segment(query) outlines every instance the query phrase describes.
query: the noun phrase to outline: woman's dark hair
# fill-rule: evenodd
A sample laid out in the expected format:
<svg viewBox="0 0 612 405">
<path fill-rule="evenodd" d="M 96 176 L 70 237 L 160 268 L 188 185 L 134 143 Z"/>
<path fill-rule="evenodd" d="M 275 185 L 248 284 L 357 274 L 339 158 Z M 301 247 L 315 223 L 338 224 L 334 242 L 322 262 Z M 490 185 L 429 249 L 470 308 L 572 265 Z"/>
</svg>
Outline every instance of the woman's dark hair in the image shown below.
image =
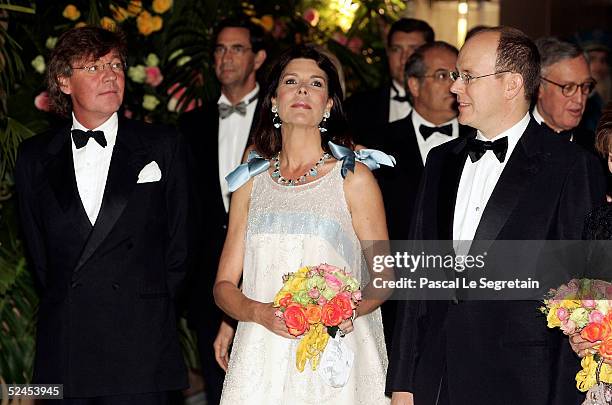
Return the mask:
<svg viewBox="0 0 612 405">
<path fill-rule="evenodd" d="M 61 35 L 50 57 L 47 72 L 47 84 L 49 95 L 50 107 L 52 111 L 67 118 L 72 110 L 71 97 L 61 91 L 59 77 L 71 77 L 74 64 L 89 58 L 96 60 L 113 51 L 117 53 L 121 60 L 125 65 L 127 57 L 127 46 L 125 35 L 121 32 L 113 32 L 99 27 L 88 26 L 77 28 L 72 28 Z"/>
<path fill-rule="evenodd" d="M 604 158 L 608 159 L 608 155 L 612 152 L 612 102 L 610 102 L 602 112 L 602 115 L 596 129 L 596 136 L 595 145 L 596 149 Z"/>
<path fill-rule="evenodd" d="M 327 75 L 328 95 L 334 102 L 326 125 L 327 131 L 321 133 L 321 147 L 329 153 L 328 140 L 353 149 L 353 142 L 347 131 L 347 124 L 342 105 L 343 94 L 338 75 L 337 69 L 329 58 L 311 46 L 303 45 L 290 48 L 281 54 L 269 73 L 266 85 L 262 88 L 263 94 L 257 126 L 253 136 L 253 142 L 258 153 L 268 159 L 276 155 L 282 148 L 281 130 L 273 127 L 273 114 L 271 113 L 272 97 L 276 97 L 277 90 L 282 73 L 290 62 L 295 59 L 310 59 L 316 62 L 317 66 Z"/>
</svg>

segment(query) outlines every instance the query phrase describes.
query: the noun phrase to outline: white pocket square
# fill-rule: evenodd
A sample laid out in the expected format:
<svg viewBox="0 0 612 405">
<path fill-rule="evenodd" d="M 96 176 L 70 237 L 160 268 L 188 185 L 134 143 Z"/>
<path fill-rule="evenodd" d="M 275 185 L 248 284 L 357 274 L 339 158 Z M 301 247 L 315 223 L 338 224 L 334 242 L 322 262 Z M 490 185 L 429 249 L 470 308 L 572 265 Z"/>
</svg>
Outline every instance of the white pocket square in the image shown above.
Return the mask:
<svg viewBox="0 0 612 405">
<path fill-rule="evenodd" d="M 138 176 L 138 180 L 137 183 L 143 183 L 156 182 L 161 180 L 162 175 L 158 165 L 155 161 L 152 161 L 144 167 L 140 172 Z"/>
</svg>

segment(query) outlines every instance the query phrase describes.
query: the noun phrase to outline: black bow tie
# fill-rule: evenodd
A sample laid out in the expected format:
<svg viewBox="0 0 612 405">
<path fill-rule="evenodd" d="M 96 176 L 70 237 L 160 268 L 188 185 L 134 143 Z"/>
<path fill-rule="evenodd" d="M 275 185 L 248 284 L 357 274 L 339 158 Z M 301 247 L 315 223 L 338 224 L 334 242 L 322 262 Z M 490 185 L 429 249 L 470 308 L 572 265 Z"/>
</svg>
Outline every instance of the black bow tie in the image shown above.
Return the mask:
<svg viewBox="0 0 612 405">
<path fill-rule="evenodd" d="M 543 121 L 542 120 L 541 126 L 546 129 L 557 135 L 561 136 L 561 137 L 570 141 L 572 140 L 572 136 L 573 134 L 572 130 L 563 130 L 559 132 L 558 132 L 554 130 Z"/>
<path fill-rule="evenodd" d="M 84 147 L 88 142 L 91 137 L 102 147 L 106 147 L 107 143 L 106 138 L 105 140 L 104 132 L 99 130 L 95 131 L 85 131 L 77 129 L 73 129 L 71 132 L 73 139 L 75 145 L 77 149 Z"/>
<path fill-rule="evenodd" d="M 430 127 L 423 124 L 422 123 L 419 127 L 419 131 L 425 140 L 426 139 L 431 136 L 434 132 L 437 132 L 448 136 L 452 136 L 452 124 L 448 124 L 443 126 L 435 127 Z"/>
<path fill-rule="evenodd" d="M 392 98 L 392 100 L 400 102 L 409 102 L 410 101 L 407 93 L 403 96 L 400 96 L 398 90 L 392 82 L 391 87 L 394 90 L 395 94 Z"/>
<path fill-rule="evenodd" d="M 493 142 L 489 141 L 484 141 L 473 138 L 468 139 L 468 154 L 470 158 L 473 163 L 477 161 L 485 154 L 487 150 L 491 150 L 496 156 L 500 163 L 504 162 L 507 151 L 508 145 L 508 137 L 504 137 Z"/>
</svg>

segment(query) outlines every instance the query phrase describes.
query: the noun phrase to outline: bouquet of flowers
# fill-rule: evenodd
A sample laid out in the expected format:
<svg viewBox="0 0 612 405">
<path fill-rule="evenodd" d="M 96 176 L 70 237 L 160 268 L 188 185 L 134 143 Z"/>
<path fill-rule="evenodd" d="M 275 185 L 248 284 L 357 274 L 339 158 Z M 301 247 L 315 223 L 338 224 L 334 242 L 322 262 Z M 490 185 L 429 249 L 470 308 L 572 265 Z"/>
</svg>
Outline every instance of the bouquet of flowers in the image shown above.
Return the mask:
<svg viewBox="0 0 612 405">
<path fill-rule="evenodd" d="M 278 308 L 276 315 L 284 321 L 291 335 L 301 338 L 296 355 L 296 367 L 301 373 L 304 369 L 306 364 L 310 360 L 312 371 L 316 370 L 322 353 L 327 345 L 330 336 L 335 337 L 339 324 L 348 319 L 353 317 L 355 309 L 361 300 L 361 294 L 358 281 L 347 271 L 328 264 L 303 267 L 296 272 L 287 274 L 283 276 L 284 285 L 276 295 L 274 299 L 274 306 Z"/>
<path fill-rule="evenodd" d="M 546 314 L 549 328 L 559 327 L 565 334 L 569 335 L 579 332 L 584 339 L 590 342 L 600 342 L 595 348 L 596 353 L 585 356 L 581 362 L 582 369 L 576 374 L 577 388 L 584 393 L 600 383 L 612 383 L 612 367 L 602 362 L 606 359 L 612 359 L 612 284 L 601 280 L 581 279 L 574 279 L 556 289 L 551 290 L 544 301 L 544 306 L 539 309 Z"/>
</svg>

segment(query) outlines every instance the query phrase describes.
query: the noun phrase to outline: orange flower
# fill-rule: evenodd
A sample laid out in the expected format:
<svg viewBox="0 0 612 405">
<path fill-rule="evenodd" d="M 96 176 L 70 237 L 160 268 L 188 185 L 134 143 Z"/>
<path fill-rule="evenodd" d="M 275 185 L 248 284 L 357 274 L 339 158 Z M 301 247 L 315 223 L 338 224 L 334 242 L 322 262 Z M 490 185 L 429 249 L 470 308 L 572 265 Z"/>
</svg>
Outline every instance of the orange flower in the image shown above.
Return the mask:
<svg viewBox="0 0 612 405">
<path fill-rule="evenodd" d="M 109 31 L 115 31 L 117 27 L 116 22 L 112 19 L 108 17 L 103 17 L 100 21 L 100 26 L 105 29 Z"/>
<path fill-rule="evenodd" d="M 65 8 L 62 14 L 64 17 L 72 21 L 76 21 L 81 15 L 80 11 L 79 11 L 75 5 L 70 4 L 65 7 Z"/>
<path fill-rule="evenodd" d="M 320 322 L 321 320 L 321 309 L 319 306 L 313 305 L 309 305 L 306 309 L 306 314 L 307 320 L 309 324 L 315 324 Z"/>
<path fill-rule="evenodd" d="M 590 342 L 594 342 L 604 340 L 610 333 L 610 324 L 603 322 L 605 323 L 591 323 L 586 326 L 581 332 L 581 337 L 582 337 Z"/>
<path fill-rule="evenodd" d="M 152 16 L 148 11 L 144 11 L 138 15 L 137 20 L 137 26 L 140 33 L 146 36 L 151 34 L 156 31 L 160 30 L 162 26 L 162 21 L 161 17 L 157 16 Z"/>
<path fill-rule="evenodd" d="M 261 25 L 264 29 L 266 32 L 270 32 L 274 27 L 275 22 L 273 16 L 268 14 L 263 16 L 262 17 L 260 21 L 261 21 Z"/>
<path fill-rule="evenodd" d="M 279 300 L 279 302 L 280 306 L 284 307 L 288 307 L 291 302 L 292 296 L 290 293 L 286 293 L 284 297 Z"/>
<path fill-rule="evenodd" d="M 173 0 L 154 0 L 152 6 L 154 12 L 160 14 L 162 14 L 169 10 L 172 6 L 173 2 Z"/>
<path fill-rule="evenodd" d="M 141 0 L 131 0 L 128 5 L 127 9 L 129 17 L 133 17 L 137 15 L 141 12 L 143 8 Z"/>
<path fill-rule="evenodd" d="M 122 22 L 126 20 L 129 16 L 128 12 L 125 8 L 111 4 L 110 6 L 109 6 L 113 16 L 113 19 L 118 22 Z"/>
<path fill-rule="evenodd" d="M 350 299 L 344 294 L 340 293 L 342 294 L 337 294 L 331 301 L 337 305 L 341 310 L 342 315 L 343 319 L 347 319 L 351 317 L 352 315 L 352 307 Z"/>
<path fill-rule="evenodd" d="M 342 322 L 343 318 L 342 316 L 343 312 L 342 308 L 335 303 L 330 301 L 323 306 L 321 318 L 324 325 L 327 326 L 336 326 Z"/>
<path fill-rule="evenodd" d="M 599 352 L 604 358 L 608 359 L 612 359 L 612 337 L 608 337 L 610 338 L 604 340 L 601 344 L 599 348 Z"/>
<path fill-rule="evenodd" d="M 285 323 L 287 327 L 290 334 L 294 336 L 299 336 L 303 334 L 306 330 L 308 325 L 306 318 L 306 314 L 303 307 L 300 305 L 295 304 L 290 306 L 285 310 L 284 315 Z"/>
</svg>

